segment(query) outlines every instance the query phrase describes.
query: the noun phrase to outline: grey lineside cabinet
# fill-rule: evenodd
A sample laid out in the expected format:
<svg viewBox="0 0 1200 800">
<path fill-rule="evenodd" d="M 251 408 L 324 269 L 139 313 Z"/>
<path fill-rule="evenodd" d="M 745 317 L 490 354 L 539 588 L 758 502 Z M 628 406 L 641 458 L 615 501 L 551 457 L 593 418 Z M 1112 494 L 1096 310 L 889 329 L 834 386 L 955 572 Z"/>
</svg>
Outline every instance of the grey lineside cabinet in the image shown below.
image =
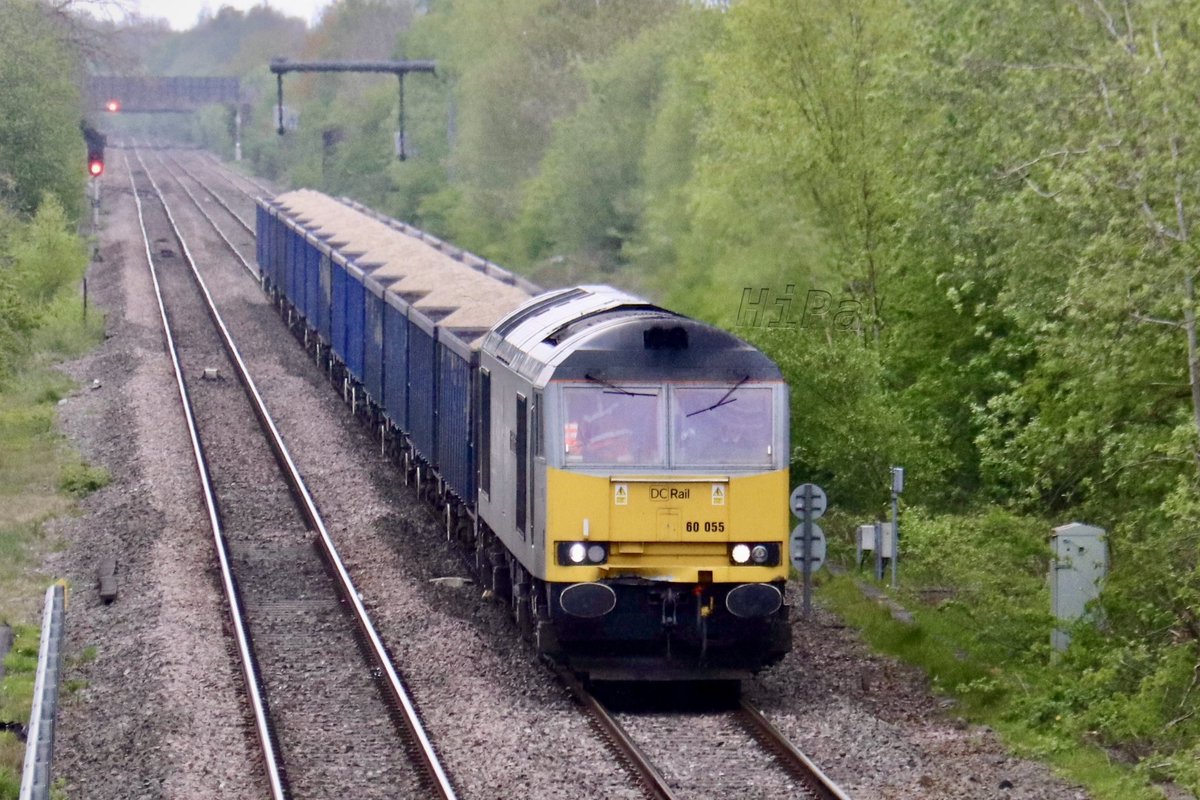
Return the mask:
<svg viewBox="0 0 1200 800">
<path fill-rule="evenodd" d="M 1077 522 L 1054 528 L 1051 536 L 1052 558 L 1049 577 L 1051 592 L 1052 611 L 1064 628 L 1087 615 L 1087 604 L 1097 599 L 1108 569 L 1108 552 L 1104 529 Z M 1064 651 L 1070 643 L 1070 635 L 1063 629 L 1054 629 L 1051 635 L 1052 648 L 1056 651 Z"/>
</svg>

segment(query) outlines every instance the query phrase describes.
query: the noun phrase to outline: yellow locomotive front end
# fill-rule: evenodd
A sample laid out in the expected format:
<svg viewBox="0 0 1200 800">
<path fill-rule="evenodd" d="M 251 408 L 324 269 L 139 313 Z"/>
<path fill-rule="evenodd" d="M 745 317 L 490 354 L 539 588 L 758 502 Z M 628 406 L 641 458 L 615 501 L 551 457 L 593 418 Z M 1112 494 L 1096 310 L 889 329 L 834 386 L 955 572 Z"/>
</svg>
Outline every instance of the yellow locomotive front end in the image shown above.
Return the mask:
<svg viewBox="0 0 1200 800">
<path fill-rule="evenodd" d="M 548 422 L 557 416 L 562 458 L 546 474 L 546 580 L 550 588 L 550 606 L 559 611 L 555 628 L 561 646 L 594 677 L 741 677 L 779 659 L 790 646 L 783 592 L 788 573 L 787 391 L 780 380 L 752 380 L 749 374 L 725 380 L 621 381 L 610 375 L 580 382 L 563 382 L 547 392 Z"/>
</svg>

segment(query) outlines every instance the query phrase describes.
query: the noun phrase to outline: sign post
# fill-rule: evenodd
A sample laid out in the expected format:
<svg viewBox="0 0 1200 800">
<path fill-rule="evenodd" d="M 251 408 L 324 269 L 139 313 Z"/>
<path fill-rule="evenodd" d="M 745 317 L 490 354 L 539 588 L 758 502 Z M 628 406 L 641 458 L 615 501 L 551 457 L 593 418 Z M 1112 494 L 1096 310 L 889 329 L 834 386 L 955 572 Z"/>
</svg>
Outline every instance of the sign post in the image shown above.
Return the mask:
<svg viewBox="0 0 1200 800">
<path fill-rule="evenodd" d="M 891 588 L 895 589 L 898 585 L 899 536 L 898 531 L 898 499 L 903 490 L 904 482 L 904 467 L 891 467 L 892 480 L 891 495 L 891 536 L 892 540 L 891 575 Z"/>
<path fill-rule="evenodd" d="M 793 531 L 791 541 L 792 564 L 802 571 L 803 581 L 803 614 L 806 619 L 811 615 L 811 606 L 812 572 L 823 564 L 826 551 L 826 544 L 823 532 L 815 522 L 825 512 L 827 505 L 827 498 L 822 488 L 810 482 L 796 488 L 792 493 L 790 499 L 790 506 L 794 515 L 802 521 Z"/>
<path fill-rule="evenodd" d="M 883 578 L 883 526 L 881 522 L 877 520 L 874 523 L 874 542 L 875 552 L 874 557 L 875 561 L 874 576 L 876 581 L 882 582 Z"/>
</svg>

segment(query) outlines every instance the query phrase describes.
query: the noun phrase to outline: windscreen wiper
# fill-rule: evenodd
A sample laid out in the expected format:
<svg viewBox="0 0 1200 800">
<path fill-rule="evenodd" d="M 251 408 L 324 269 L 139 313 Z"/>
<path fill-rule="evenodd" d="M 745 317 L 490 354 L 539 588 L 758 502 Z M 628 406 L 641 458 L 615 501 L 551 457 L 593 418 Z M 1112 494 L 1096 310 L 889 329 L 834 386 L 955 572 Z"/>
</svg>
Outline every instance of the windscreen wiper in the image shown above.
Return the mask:
<svg viewBox="0 0 1200 800">
<path fill-rule="evenodd" d="M 730 388 L 718 401 L 709 406 L 687 414 L 688 418 L 705 412 L 713 410 L 722 406 L 736 401 L 737 398 L 731 398 L 731 395 L 742 385 L 749 380 L 750 375 L 747 375 Z"/>
<path fill-rule="evenodd" d="M 613 393 L 636 397 L 656 397 L 658 393 L 635 392 L 616 385 L 606 380 L 595 377 L 589 374 L 585 374 L 585 379 L 595 382 L 607 387 L 612 390 L 603 393 Z"/>
</svg>

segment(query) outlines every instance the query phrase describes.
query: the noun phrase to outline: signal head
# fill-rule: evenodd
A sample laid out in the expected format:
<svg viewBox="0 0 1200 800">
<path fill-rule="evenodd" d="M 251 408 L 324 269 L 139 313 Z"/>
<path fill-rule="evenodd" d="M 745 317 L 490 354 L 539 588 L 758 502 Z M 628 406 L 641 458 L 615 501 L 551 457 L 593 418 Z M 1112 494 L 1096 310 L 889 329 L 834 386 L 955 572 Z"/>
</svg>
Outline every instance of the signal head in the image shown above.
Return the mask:
<svg viewBox="0 0 1200 800">
<path fill-rule="evenodd" d="M 121 106 L 119 101 L 115 99 L 110 99 L 106 104 L 106 108 L 108 112 L 115 113 L 120 111 Z"/>
<path fill-rule="evenodd" d="M 102 175 L 104 168 L 104 163 L 102 159 L 94 158 L 89 160 L 88 169 L 89 175 L 94 178 Z"/>
</svg>

